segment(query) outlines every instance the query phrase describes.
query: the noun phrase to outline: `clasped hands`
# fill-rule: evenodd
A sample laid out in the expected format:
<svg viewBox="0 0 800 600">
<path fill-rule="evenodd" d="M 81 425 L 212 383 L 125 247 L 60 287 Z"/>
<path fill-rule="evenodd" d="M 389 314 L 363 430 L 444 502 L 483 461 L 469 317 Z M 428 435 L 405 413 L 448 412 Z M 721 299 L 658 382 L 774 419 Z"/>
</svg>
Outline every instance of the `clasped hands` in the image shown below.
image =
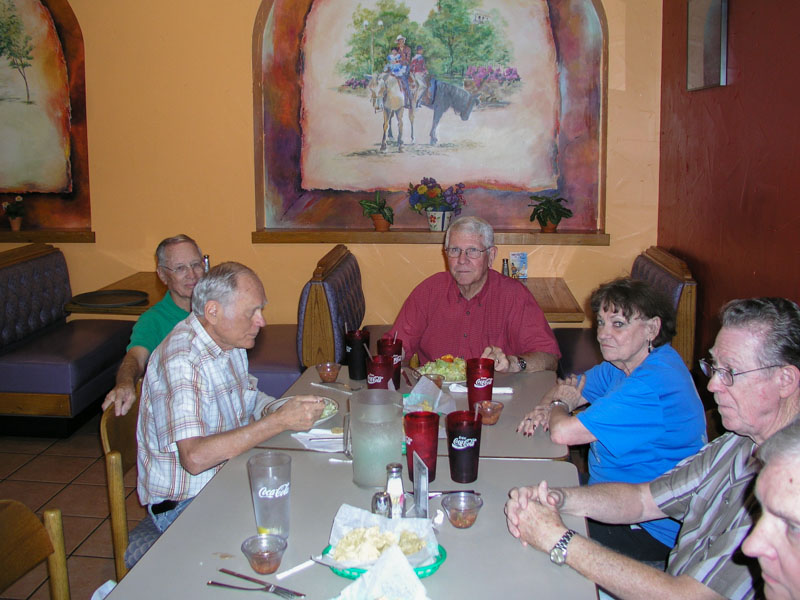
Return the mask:
<svg viewBox="0 0 800 600">
<path fill-rule="evenodd" d="M 546 393 L 541 403 L 528 412 L 515 430 L 529 438 L 534 434 L 536 427 L 540 427 L 546 432 L 549 428 L 549 423 L 551 412 L 551 402 L 558 400 L 564 402 L 569 408 L 570 412 L 579 406 L 582 401 L 582 392 L 586 382 L 585 376 L 579 377 L 575 375 L 570 375 L 565 378 L 557 380 L 557 384 Z"/>
<path fill-rule="evenodd" d="M 563 491 L 557 488 L 549 489 L 546 481 L 541 481 L 538 486 L 514 488 L 509 492 L 509 499 L 506 503 L 504 510 L 507 520 L 507 527 L 512 536 L 520 540 L 523 546 L 531 546 L 541 551 L 548 552 L 556 544 L 567 528 L 562 521 L 559 509 L 563 508 L 565 496 Z"/>
</svg>

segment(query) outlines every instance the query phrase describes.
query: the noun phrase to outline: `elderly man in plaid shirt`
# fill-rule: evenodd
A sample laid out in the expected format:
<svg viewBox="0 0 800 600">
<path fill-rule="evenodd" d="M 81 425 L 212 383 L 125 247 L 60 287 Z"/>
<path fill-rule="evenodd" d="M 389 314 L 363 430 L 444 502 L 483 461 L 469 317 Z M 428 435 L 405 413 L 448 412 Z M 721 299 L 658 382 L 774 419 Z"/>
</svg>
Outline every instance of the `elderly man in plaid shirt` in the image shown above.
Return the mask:
<svg viewBox="0 0 800 600">
<path fill-rule="evenodd" d="M 245 349 L 253 346 L 258 332 L 265 324 L 262 311 L 266 303 L 264 288 L 254 272 L 240 263 L 227 262 L 216 266 L 195 285 L 192 297 L 192 313 L 175 327 L 150 356 L 143 386 L 137 433 L 138 447 L 138 492 L 141 503 L 146 506 L 157 528 L 163 532 L 208 482 L 225 461 L 286 430 L 308 430 L 321 414 L 325 403 L 317 396 L 296 396 L 272 414 L 262 418 L 254 413 L 263 393 L 256 388 L 257 380 L 249 374 Z"/>
</svg>

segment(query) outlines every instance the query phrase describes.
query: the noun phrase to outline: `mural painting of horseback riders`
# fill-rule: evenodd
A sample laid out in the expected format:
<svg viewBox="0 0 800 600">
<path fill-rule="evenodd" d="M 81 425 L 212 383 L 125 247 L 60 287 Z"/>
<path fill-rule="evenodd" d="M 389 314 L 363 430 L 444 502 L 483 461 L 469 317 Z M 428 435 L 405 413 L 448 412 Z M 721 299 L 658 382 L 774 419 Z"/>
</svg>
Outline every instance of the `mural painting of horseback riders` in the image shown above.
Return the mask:
<svg viewBox="0 0 800 600">
<path fill-rule="evenodd" d="M 599 182 L 600 86 L 602 30 L 589 18 L 596 14 L 589 0 L 299 0 L 304 2 L 302 32 L 297 50 L 298 102 L 297 144 L 272 145 L 270 132 L 291 113 L 268 106 L 265 121 L 265 188 L 282 195 L 280 208 L 267 206 L 267 228 L 286 220 L 301 226 L 318 222 L 325 226 L 354 226 L 339 213 L 350 208 L 335 200 L 381 191 L 391 204 L 399 205 L 409 182 L 425 177 L 465 184 L 470 212 L 491 218 L 500 227 L 528 219 L 528 195 L 548 190 L 562 195 L 568 185 L 590 192 L 575 207 L 578 227 L 596 228 Z M 288 159 L 278 157 L 270 169 L 270 152 L 287 152 L 298 157 L 297 179 L 285 179 L 289 189 L 278 180 Z M 273 80 L 288 76 L 291 65 L 278 63 L 287 53 L 278 56 L 278 41 L 272 55 L 263 56 L 276 65 Z M 559 55 L 559 48 L 580 49 L 585 45 L 594 53 L 590 60 L 578 52 L 567 66 Z M 396 227 L 415 217 L 396 210 Z M 570 37 L 590 32 L 590 41 L 572 42 Z M 578 21 L 567 12 L 585 4 Z M 570 93 L 592 90 L 576 103 Z M 269 68 L 264 68 L 264 86 L 270 86 Z M 291 100 L 292 86 L 281 86 Z M 566 180 L 572 171 L 582 178 Z"/>
</svg>

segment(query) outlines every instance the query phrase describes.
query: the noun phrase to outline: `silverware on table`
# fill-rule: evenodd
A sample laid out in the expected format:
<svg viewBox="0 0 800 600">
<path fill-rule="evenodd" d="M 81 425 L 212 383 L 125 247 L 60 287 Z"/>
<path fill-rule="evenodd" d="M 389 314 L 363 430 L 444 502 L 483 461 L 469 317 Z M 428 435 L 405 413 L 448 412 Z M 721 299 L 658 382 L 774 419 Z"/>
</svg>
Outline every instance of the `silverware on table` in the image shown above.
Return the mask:
<svg viewBox="0 0 800 600">
<path fill-rule="evenodd" d="M 206 585 L 253 591 L 265 591 L 286 599 L 300 598 L 304 598 L 305 594 L 288 589 L 247 575 L 224 568 L 220 568 L 220 572 L 230 575 L 261 585 L 261 588 L 249 588 L 232 585 L 214 581 L 208 581 Z"/>
<path fill-rule="evenodd" d="M 463 492 L 472 493 L 478 496 L 482 495 L 475 490 L 445 490 L 443 491 L 431 491 L 427 494 L 429 498 L 434 498 L 452 493 Z M 412 495 L 413 495 L 413 492 L 408 492 Z"/>
<path fill-rule="evenodd" d="M 337 382 L 327 383 L 314 382 L 310 382 L 311 386 L 323 388 L 332 390 L 337 391 L 341 393 L 349 395 L 353 392 L 361 390 L 363 386 L 350 386 L 349 384 Z"/>
</svg>

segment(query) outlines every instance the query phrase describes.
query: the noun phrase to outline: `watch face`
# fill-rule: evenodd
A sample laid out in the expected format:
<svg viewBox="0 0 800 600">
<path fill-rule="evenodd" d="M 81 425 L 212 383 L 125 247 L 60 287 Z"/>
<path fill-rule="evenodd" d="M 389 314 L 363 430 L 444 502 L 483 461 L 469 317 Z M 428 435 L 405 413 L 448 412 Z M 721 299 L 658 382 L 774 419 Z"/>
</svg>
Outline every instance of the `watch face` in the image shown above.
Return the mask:
<svg viewBox="0 0 800 600">
<path fill-rule="evenodd" d="M 525 360 L 520 357 L 518 357 L 518 361 L 520 368 L 521 372 L 522 371 L 526 370 L 527 364 Z"/>
<path fill-rule="evenodd" d="M 563 565 L 566 561 L 566 553 L 564 548 L 556 547 L 551 550 L 550 554 L 550 558 L 552 562 L 559 565 Z"/>
</svg>

